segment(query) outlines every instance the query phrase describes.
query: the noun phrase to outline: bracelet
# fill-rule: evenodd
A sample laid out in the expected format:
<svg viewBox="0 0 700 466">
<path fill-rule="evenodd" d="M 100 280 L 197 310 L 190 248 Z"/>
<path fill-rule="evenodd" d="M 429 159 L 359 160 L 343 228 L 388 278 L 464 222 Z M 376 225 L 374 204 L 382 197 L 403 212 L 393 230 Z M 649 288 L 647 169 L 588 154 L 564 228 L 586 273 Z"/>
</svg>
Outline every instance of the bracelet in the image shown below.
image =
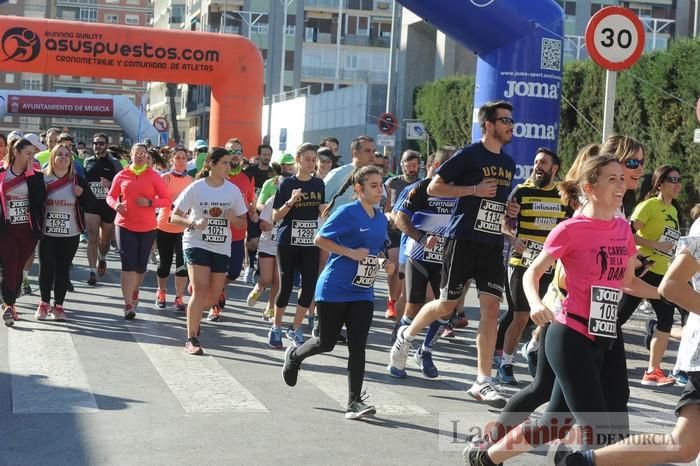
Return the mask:
<svg viewBox="0 0 700 466">
<path fill-rule="evenodd" d="M 286 207 L 290 209 L 293 207 L 293 203 L 291 206 L 289 203 L 289 201 L 286 201 L 285 204 Z"/>
</svg>

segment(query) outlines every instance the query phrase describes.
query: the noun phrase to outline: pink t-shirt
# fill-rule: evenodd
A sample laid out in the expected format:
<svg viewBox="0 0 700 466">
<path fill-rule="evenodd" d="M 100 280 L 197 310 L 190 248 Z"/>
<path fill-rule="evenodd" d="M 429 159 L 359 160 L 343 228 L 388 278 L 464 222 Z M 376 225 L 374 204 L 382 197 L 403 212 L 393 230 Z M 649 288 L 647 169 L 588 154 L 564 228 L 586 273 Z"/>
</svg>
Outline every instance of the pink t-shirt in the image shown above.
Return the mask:
<svg viewBox="0 0 700 466">
<path fill-rule="evenodd" d="M 123 214 L 117 213 L 114 224 L 134 232 L 144 232 L 155 230 L 157 225 L 155 212 L 156 208 L 164 208 L 171 205 L 167 186 L 158 173 L 151 168 L 147 168 L 142 174 L 136 175 L 128 168 L 118 172 L 114 178 L 106 200 L 109 206 L 114 209 L 120 201 L 126 204 L 126 210 Z M 142 197 L 151 201 L 151 206 L 141 206 L 137 204 L 137 200 Z"/>
<path fill-rule="evenodd" d="M 625 219 L 617 218 L 607 221 L 590 218 L 583 215 L 578 215 L 557 225 L 548 236 L 544 245 L 544 250 L 553 257 L 561 260 L 566 273 L 566 280 L 568 293 L 562 304 L 562 312 L 557 315 L 556 320 L 594 341 L 594 336 L 589 334 L 587 325 L 567 315 L 573 314 L 587 321 L 590 315 L 591 303 L 591 286 L 598 286 L 620 290 L 630 257 L 637 255 L 634 238 L 629 225 Z"/>
</svg>

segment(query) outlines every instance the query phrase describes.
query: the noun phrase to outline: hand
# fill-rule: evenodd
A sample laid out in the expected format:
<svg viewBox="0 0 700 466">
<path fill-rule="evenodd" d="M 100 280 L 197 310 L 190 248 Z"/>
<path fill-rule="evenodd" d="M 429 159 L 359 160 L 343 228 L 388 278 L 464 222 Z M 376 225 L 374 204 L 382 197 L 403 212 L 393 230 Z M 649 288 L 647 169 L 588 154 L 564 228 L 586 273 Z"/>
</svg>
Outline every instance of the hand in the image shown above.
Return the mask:
<svg viewBox="0 0 700 466">
<path fill-rule="evenodd" d="M 73 188 L 73 192 L 76 197 L 80 197 L 81 196 L 83 192 L 83 188 L 82 187 L 78 185 L 74 185 Z"/>
<path fill-rule="evenodd" d="M 100 180 L 101 185 L 105 188 L 108 189 L 111 187 L 111 181 L 103 177 L 101 177 Z"/>
<path fill-rule="evenodd" d="M 524 242 L 521 240 L 516 238 L 513 242 L 512 246 L 517 253 L 521 254 L 525 251 L 526 247 Z"/>
<path fill-rule="evenodd" d="M 388 260 L 385 260 L 383 265 L 384 269 L 388 275 L 392 275 L 394 273 L 396 265 L 391 261 L 387 259 Z"/>
<path fill-rule="evenodd" d="M 200 218 L 194 222 L 194 228 L 199 231 L 203 231 L 207 226 L 207 222 L 208 223 L 206 218 Z"/>
<path fill-rule="evenodd" d="M 366 258 L 369 254 L 369 250 L 366 248 L 358 248 L 356 249 L 349 249 L 348 257 L 358 262 L 360 262 Z"/>
<path fill-rule="evenodd" d="M 139 197 L 136 199 L 136 203 L 138 206 L 145 207 L 146 207 L 150 206 L 151 201 L 147 198 L 143 197 Z"/>
<path fill-rule="evenodd" d="M 670 242 L 657 242 L 656 249 L 661 252 L 668 253 L 670 253 L 673 249 L 675 245 L 674 243 Z"/>
<path fill-rule="evenodd" d="M 520 211 L 521 207 L 515 199 L 510 199 L 512 200 L 509 200 L 506 206 L 506 216 L 513 219 L 517 218 L 518 215 Z"/>
<path fill-rule="evenodd" d="M 290 199 L 287 202 L 292 205 L 293 205 L 302 198 L 302 190 L 301 188 L 297 188 L 292 191 L 292 195 Z"/>
<path fill-rule="evenodd" d="M 483 198 L 491 198 L 495 197 L 497 190 L 497 180 L 493 178 L 486 178 L 480 183 L 476 187 L 476 196 Z"/>
<path fill-rule="evenodd" d="M 433 249 L 436 244 L 437 244 L 439 240 L 439 236 L 429 235 L 425 243 L 424 247 L 428 249 Z"/>
<path fill-rule="evenodd" d="M 115 208 L 115 211 L 120 214 L 123 215 L 126 213 L 126 204 L 121 202 L 117 204 Z"/>
<path fill-rule="evenodd" d="M 554 316 L 553 312 L 546 307 L 542 302 L 536 307 L 531 309 L 530 316 L 534 323 L 539 326 L 543 327 L 548 323 L 554 321 Z"/>
</svg>

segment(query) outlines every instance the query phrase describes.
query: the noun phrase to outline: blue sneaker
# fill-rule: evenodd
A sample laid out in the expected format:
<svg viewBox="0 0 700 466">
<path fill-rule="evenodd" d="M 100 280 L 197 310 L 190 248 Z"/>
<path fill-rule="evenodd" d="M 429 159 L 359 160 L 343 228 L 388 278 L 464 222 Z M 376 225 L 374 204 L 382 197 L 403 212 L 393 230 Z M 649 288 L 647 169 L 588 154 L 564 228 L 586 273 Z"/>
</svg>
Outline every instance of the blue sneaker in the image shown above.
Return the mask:
<svg viewBox="0 0 700 466">
<path fill-rule="evenodd" d="M 276 327 L 272 327 L 269 332 L 269 338 L 268 345 L 273 348 L 278 349 L 283 349 L 282 338 L 282 333 L 281 329 Z"/>
<path fill-rule="evenodd" d="M 514 376 L 512 364 L 504 364 L 498 368 L 497 373 L 497 377 L 501 384 L 516 386 L 518 382 Z"/>
<path fill-rule="evenodd" d="M 421 348 L 414 354 L 414 359 L 418 365 L 421 369 L 424 376 L 428 378 L 435 378 L 439 376 L 438 370 L 434 364 L 432 359 L 432 355 L 431 351 L 425 351 Z"/>
<path fill-rule="evenodd" d="M 286 332 L 286 336 L 293 344 L 297 348 L 301 346 L 305 342 L 302 329 L 301 328 L 293 329 L 290 327 Z"/>
<path fill-rule="evenodd" d="M 388 373 L 391 377 L 398 378 L 407 378 L 407 374 L 405 370 L 406 369 L 399 369 L 389 364 L 387 367 Z"/>
<path fill-rule="evenodd" d="M 649 319 L 646 325 L 646 332 L 644 341 L 646 349 L 650 351 L 651 342 L 657 326 L 657 319 Z"/>
<path fill-rule="evenodd" d="M 676 385 L 684 386 L 688 384 L 688 376 L 686 372 L 684 371 L 674 371 L 670 376 L 676 380 Z"/>
</svg>

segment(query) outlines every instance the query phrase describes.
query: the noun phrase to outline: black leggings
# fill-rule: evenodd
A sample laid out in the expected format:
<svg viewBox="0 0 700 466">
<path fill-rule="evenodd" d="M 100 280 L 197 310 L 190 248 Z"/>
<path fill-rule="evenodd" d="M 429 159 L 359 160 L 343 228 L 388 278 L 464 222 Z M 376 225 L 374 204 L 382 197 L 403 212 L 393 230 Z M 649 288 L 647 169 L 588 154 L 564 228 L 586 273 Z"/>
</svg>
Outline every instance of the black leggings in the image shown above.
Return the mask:
<svg viewBox="0 0 700 466">
<path fill-rule="evenodd" d="M 45 236 L 39 243 L 39 281 L 42 302 L 50 303 L 52 289 L 53 288 L 55 304 L 63 305 L 66 294 L 70 267 L 79 245 L 80 235 L 70 237 L 55 237 Z"/>
<path fill-rule="evenodd" d="M 304 308 L 308 308 L 312 302 L 317 280 L 319 273 L 319 248 L 317 247 L 278 245 L 277 260 L 280 285 L 275 304 L 279 308 L 283 308 L 287 306 L 293 287 L 295 270 L 299 270 L 301 274 L 301 289 L 298 296 L 298 305 Z"/>
<path fill-rule="evenodd" d="M 173 254 L 175 254 L 176 273 L 174 274 L 178 277 L 187 277 L 187 269 L 184 263 L 182 241 L 183 233 L 173 233 L 157 230 L 156 237 L 156 242 L 160 260 L 157 272 L 158 277 L 165 278 L 169 276 L 172 264 Z"/>
<path fill-rule="evenodd" d="M 116 233 L 116 238 L 121 260 L 121 270 L 125 272 L 135 272 L 139 274 L 144 274 L 147 269 L 148 261 L 156 235 L 156 230 L 144 232 L 134 232 L 118 225 L 115 227 Z"/>
<path fill-rule="evenodd" d="M 365 370 L 365 356 L 366 344 L 372 320 L 374 308 L 373 302 L 365 301 L 343 302 L 329 302 L 321 301 L 316 303 L 319 328 L 319 337 L 315 337 L 308 340 L 292 354 L 292 358 L 299 363 L 311 356 L 333 350 L 343 325 L 347 327 L 347 343 L 349 352 L 348 365 L 348 382 L 349 392 L 348 403 L 360 400 Z"/>
<path fill-rule="evenodd" d="M 673 323 L 674 312 L 675 306 L 666 301 L 654 299 L 650 299 L 649 302 L 655 311 L 658 323 L 657 328 L 659 331 L 667 333 L 671 331 Z M 618 319 L 620 325 L 624 325 L 634 312 L 642 299 L 624 293 L 618 305 Z M 661 282 L 663 276 L 648 271 L 644 276 L 640 277 L 640 279 L 656 288 Z"/>
<path fill-rule="evenodd" d="M 36 242 L 31 229 L 28 224 L 22 224 L 20 225 L 5 225 L 5 230 L 0 236 L 0 261 L 3 267 L 2 288 L 2 297 L 5 304 L 14 305 L 21 287 L 24 267 L 26 262 L 33 252 L 36 246 Z"/>
</svg>

